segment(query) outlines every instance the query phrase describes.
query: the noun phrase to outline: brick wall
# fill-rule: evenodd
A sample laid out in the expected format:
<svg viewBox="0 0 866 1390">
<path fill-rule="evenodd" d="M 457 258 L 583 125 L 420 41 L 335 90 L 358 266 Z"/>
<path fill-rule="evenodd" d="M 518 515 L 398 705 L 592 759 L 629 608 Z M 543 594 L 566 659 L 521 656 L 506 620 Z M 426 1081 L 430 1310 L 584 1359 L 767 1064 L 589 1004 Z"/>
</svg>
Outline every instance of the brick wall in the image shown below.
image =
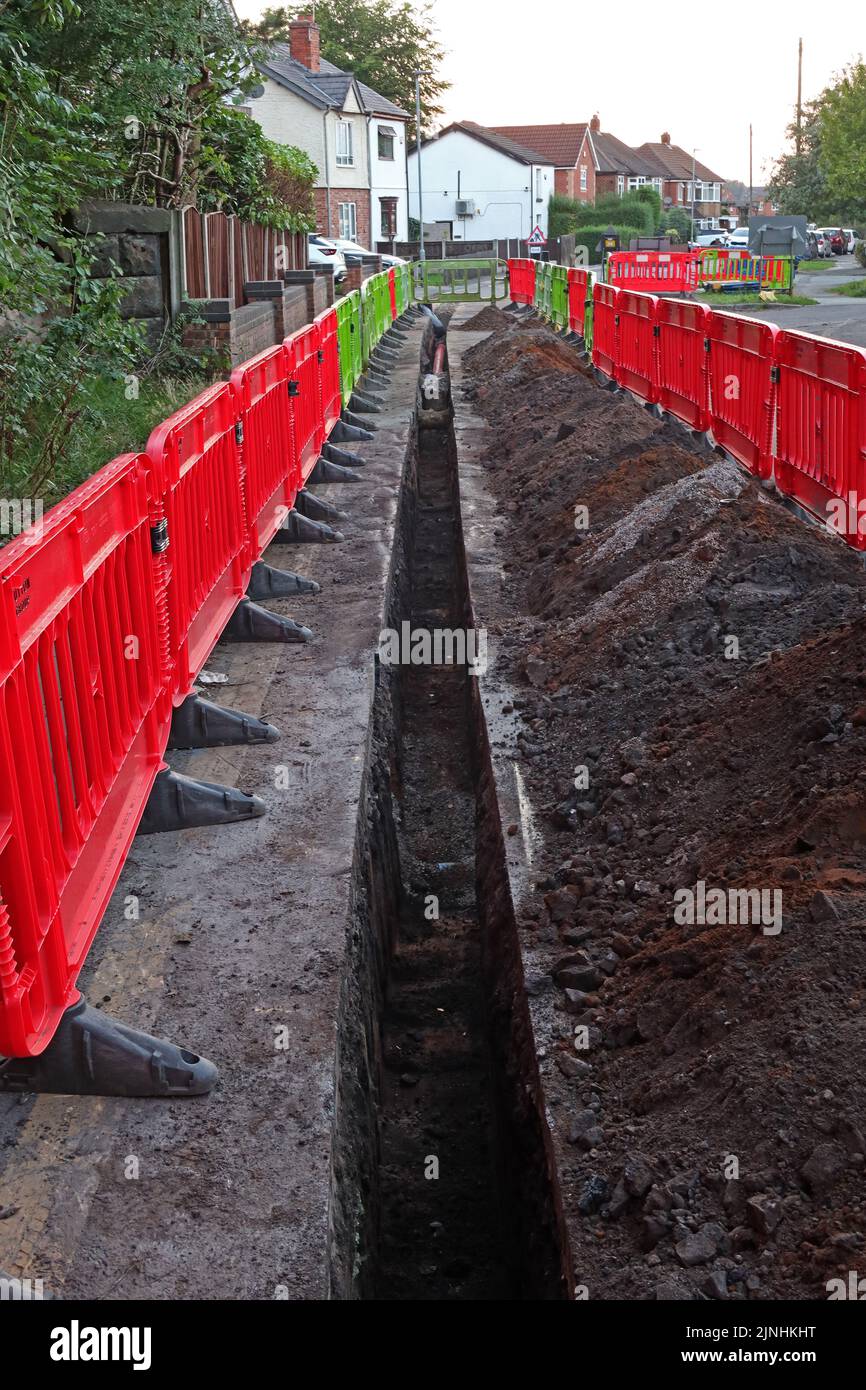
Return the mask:
<svg viewBox="0 0 866 1390">
<path fill-rule="evenodd" d="M 357 231 L 355 239 L 361 245 L 365 247 L 371 246 L 370 189 L 348 188 L 343 189 L 332 187 L 330 191 L 330 206 L 331 214 L 330 229 L 328 229 L 327 213 L 329 189 L 321 188 L 314 189 L 314 199 L 317 231 L 323 236 L 340 237 L 339 208 L 340 203 L 354 203 L 356 207 Z"/>
<path fill-rule="evenodd" d="M 202 322 L 190 324 L 185 327 L 183 337 L 184 345 L 194 350 L 206 347 L 224 350 L 230 358 L 232 366 L 236 366 L 272 346 L 282 339 L 277 337 L 277 313 L 273 300 L 266 299 L 261 302 L 249 304 L 236 309 L 230 307 L 228 300 L 213 300 L 197 306 L 203 318 Z"/>
</svg>

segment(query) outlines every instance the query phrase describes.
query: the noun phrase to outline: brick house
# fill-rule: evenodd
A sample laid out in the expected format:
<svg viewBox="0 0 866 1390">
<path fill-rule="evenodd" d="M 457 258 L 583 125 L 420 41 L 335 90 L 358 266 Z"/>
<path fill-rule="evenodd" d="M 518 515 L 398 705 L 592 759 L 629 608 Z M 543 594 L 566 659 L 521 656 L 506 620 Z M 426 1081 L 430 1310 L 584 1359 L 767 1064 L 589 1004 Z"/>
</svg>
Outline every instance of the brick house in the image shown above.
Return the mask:
<svg viewBox="0 0 866 1390">
<path fill-rule="evenodd" d="M 589 124 L 588 136 L 595 164 L 595 180 L 597 196 L 615 194 L 620 196 L 646 185 L 654 186 L 661 194 L 662 173 L 657 164 L 609 132 L 602 132 L 599 115 L 595 113 Z"/>
<path fill-rule="evenodd" d="M 700 223 L 717 222 L 722 212 L 722 186 L 724 180 L 686 150 L 672 144 L 670 133 L 664 132 L 659 143 L 646 143 L 638 148 L 637 153 L 656 164 L 663 174 L 663 202 L 666 207 L 680 207 L 690 211 L 692 206 L 692 180 L 694 176 L 694 202 L 696 221 Z"/>
<path fill-rule="evenodd" d="M 311 16 L 303 15 L 291 23 L 289 44 L 275 44 L 257 65 L 262 80 L 259 95 L 249 99 L 249 112 L 271 140 L 304 149 L 320 171 L 314 192 L 317 231 L 323 235 L 350 239 L 374 250 L 376 241 L 406 240 L 408 236 L 408 210 L 406 130 L 409 114 L 356 78 L 320 57 L 320 31 Z"/>
<path fill-rule="evenodd" d="M 491 126 L 496 133 L 538 153 L 555 171 L 555 192 L 580 202 L 593 204 L 596 196 L 595 162 L 586 123 L 564 124 Z"/>
</svg>

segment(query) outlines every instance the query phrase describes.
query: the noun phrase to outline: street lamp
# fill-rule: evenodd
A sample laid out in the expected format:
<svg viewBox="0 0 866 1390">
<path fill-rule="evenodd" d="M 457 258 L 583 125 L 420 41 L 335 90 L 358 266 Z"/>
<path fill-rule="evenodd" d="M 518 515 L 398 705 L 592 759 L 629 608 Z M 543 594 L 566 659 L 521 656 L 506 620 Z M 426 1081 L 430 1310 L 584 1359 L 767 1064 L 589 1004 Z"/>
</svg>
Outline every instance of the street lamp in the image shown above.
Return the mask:
<svg viewBox="0 0 866 1390">
<path fill-rule="evenodd" d="M 415 74 L 416 127 L 417 174 L 418 178 L 420 260 L 426 261 L 426 252 L 424 236 L 423 193 L 422 166 L 421 161 L 422 156 L 421 125 L 421 92 L 420 85 L 422 76 L 428 75 L 427 70 L 417 70 Z"/>
<path fill-rule="evenodd" d="M 697 148 L 693 149 L 691 191 L 691 240 L 695 241 L 695 201 L 696 159 Z"/>
</svg>

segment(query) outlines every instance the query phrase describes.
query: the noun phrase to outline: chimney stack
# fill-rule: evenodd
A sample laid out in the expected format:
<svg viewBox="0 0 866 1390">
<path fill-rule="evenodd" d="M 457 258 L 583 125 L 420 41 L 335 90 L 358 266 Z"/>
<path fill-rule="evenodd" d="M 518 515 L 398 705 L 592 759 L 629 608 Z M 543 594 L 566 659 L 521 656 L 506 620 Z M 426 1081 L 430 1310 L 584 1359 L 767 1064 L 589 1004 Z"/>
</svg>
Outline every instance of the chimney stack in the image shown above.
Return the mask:
<svg viewBox="0 0 866 1390">
<path fill-rule="evenodd" d="M 592 117 L 590 124 L 590 129 L 593 133 L 597 133 L 601 131 L 601 124 L 599 115 L 596 112 Z"/>
<path fill-rule="evenodd" d="M 661 143 L 666 146 L 671 146 L 671 135 L 667 132 L 663 132 L 661 136 Z"/>
<path fill-rule="evenodd" d="M 320 71 L 320 30 L 311 14 L 298 16 L 290 25 L 290 49 L 292 58 L 310 71 L 316 73 Z"/>
</svg>

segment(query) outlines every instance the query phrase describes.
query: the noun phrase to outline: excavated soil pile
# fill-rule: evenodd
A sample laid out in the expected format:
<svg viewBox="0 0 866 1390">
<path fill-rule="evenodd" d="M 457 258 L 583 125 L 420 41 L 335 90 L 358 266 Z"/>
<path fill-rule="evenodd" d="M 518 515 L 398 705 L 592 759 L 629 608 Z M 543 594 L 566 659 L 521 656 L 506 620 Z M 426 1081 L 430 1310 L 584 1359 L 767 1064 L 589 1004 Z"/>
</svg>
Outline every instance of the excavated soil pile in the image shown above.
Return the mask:
<svg viewBox="0 0 866 1390">
<path fill-rule="evenodd" d="M 578 1280 L 593 1298 L 827 1298 L 827 1280 L 866 1274 L 866 644 L 866 574 L 841 542 L 793 517 L 738 468 L 627 398 L 606 392 L 552 332 L 499 317 L 501 330 L 466 354 L 467 394 L 490 425 L 484 462 L 504 520 L 498 534 L 505 561 L 502 609 L 489 623 L 496 646 L 496 675 L 520 690 L 514 754 L 544 836 L 535 885 L 521 920 L 532 1006 Z"/>
</svg>

